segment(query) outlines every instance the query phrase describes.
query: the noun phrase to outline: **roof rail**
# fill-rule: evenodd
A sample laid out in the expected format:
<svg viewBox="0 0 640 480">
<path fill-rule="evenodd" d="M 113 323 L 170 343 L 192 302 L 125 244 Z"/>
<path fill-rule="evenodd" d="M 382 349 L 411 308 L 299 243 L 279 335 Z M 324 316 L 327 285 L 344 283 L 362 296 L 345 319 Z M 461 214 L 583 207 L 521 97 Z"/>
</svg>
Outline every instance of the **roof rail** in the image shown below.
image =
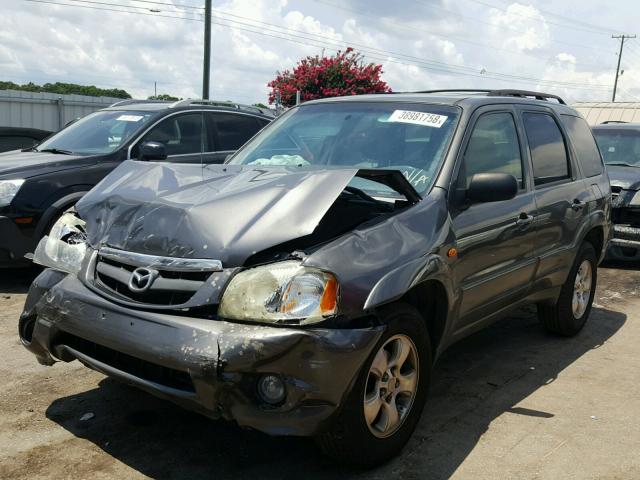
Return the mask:
<svg viewBox="0 0 640 480">
<path fill-rule="evenodd" d="M 524 98 L 529 97 L 533 97 L 538 100 L 548 101 L 549 99 L 553 99 L 557 100 L 559 104 L 566 105 L 566 102 L 560 97 L 556 95 L 539 92 L 522 90 L 505 89 L 501 90 L 496 90 L 488 91 L 487 96 L 503 96 Z"/>
<path fill-rule="evenodd" d="M 607 124 L 624 124 L 629 123 L 628 121 L 616 120 L 609 120 L 601 122 L 602 125 Z"/>
<path fill-rule="evenodd" d="M 128 99 L 120 101 L 119 101 L 109 106 L 109 107 L 122 106 L 137 104 L 148 103 L 168 103 L 167 101 L 163 100 L 152 100 L 132 99 Z"/>
<path fill-rule="evenodd" d="M 393 92 L 396 93 L 484 93 L 486 94 L 492 91 L 491 90 L 479 89 L 437 89 L 435 90 L 414 91 L 410 92 Z"/>
<path fill-rule="evenodd" d="M 231 108 L 243 111 L 262 114 L 262 115 L 273 116 L 275 115 L 269 110 L 254 106 L 235 103 L 236 102 L 202 99 L 186 99 L 172 103 L 168 108 L 174 108 L 195 105 L 200 105 L 215 106 Z"/>
</svg>

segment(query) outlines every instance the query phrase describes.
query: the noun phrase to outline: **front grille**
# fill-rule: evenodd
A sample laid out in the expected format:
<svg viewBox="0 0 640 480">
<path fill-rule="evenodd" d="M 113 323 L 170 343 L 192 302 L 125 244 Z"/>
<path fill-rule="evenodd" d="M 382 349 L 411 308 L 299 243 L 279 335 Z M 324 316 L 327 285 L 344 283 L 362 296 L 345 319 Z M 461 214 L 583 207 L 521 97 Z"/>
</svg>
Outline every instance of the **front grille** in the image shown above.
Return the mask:
<svg viewBox="0 0 640 480">
<path fill-rule="evenodd" d="M 63 332 L 56 339 L 55 344 L 67 346 L 100 362 L 139 378 L 171 388 L 188 392 L 196 392 L 189 373 L 169 368 L 128 355 L 65 332 Z"/>
<path fill-rule="evenodd" d="M 154 257 L 109 249 L 98 250 L 95 264 L 94 279 L 94 285 L 114 298 L 150 305 L 177 306 L 183 305 L 190 300 L 218 266 L 207 265 L 208 260 L 203 260 L 204 267 L 199 270 L 193 269 L 198 261 L 187 259 L 174 259 L 181 264 L 177 266 L 172 264 L 172 259 L 168 257 Z M 139 267 L 151 268 L 159 273 L 146 291 L 138 291 L 132 290 L 129 285 L 132 274 Z"/>
</svg>

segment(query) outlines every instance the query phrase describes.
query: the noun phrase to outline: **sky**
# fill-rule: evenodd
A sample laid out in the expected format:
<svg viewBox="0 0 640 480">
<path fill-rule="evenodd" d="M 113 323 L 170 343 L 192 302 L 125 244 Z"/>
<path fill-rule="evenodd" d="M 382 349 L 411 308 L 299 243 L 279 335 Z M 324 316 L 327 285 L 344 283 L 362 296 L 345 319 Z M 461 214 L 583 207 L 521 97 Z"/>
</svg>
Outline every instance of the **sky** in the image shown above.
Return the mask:
<svg viewBox="0 0 640 480">
<path fill-rule="evenodd" d="M 332 54 L 349 46 L 363 54 L 363 61 L 383 64 L 383 78 L 394 91 L 458 88 L 513 88 L 543 91 L 560 95 L 568 101 L 610 101 L 620 42 L 611 35 L 639 33 L 640 4 L 635 0 L 523 0 L 519 2 L 504 0 L 213 0 L 211 79 L 211 98 L 246 103 L 267 102 L 268 83 L 280 71 L 293 68 L 298 60 L 308 55 Z M 167 93 L 183 98 L 201 98 L 202 89 L 204 17 L 203 0 L 0 0 L 0 80 L 42 83 L 58 81 L 125 89 L 137 99 L 153 95 L 155 81 L 158 93 Z M 627 40 L 623 53 L 616 101 L 640 101 L 640 38 Z"/>
</svg>

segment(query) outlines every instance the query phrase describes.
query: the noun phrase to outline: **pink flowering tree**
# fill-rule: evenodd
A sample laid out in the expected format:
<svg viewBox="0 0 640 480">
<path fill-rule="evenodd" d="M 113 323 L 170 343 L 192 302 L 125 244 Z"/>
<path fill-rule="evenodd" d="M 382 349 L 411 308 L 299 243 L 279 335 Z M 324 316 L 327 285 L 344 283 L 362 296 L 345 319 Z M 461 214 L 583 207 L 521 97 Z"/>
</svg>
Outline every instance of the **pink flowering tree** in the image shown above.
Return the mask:
<svg viewBox="0 0 640 480">
<path fill-rule="evenodd" d="M 295 105 L 297 89 L 301 92 L 301 101 L 338 96 L 391 92 L 390 88 L 380 77 L 382 73 L 382 66 L 373 63 L 365 64 L 362 60 L 362 56 L 349 47 L 344 52 L 339 51 L 332 57 L 309 56 L 299 61 L 292 71 L 288 70 L 278 73 L 275 79 L 267 84 L 271 89 L 269 96 L 269 103 L 274 103 L 276 99 L 276 92 L 280 90 L 281 102 L 284 106 L 291 106 Z"/>
</svg>

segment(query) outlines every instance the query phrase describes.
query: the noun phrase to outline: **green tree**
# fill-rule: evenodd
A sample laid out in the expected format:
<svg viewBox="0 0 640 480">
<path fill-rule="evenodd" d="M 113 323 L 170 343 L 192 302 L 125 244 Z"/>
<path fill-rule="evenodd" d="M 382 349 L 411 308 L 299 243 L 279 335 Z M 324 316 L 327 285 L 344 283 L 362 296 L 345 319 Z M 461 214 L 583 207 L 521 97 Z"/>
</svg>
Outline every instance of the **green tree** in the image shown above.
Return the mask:
<svg viewBox="0 0 640 480">
<path fill-rule="evenodd" d="M 148 97 L 148 100 L 158 100 L 173 101 L 177 101 L 182 99 L 165 93 L 162 94 L 154 95 Z"/>
<path fill-rule="evenodd" d="M 59 82 L 51 83 L 46 83 L 43 85 L 38 85 L 32 82 L 20 85 L 9 81 L 0 81 L 0 89 L 16 90 L 20 91 L 39 92 L 62 94 L 71 94 L 93 96 L 103 96 L 127 99 L 132 97 L 129 93 L 122 89 L 113 88 L 107 89 L 100 88 L 93 85 L 83 85 Z"/>
</svg>

